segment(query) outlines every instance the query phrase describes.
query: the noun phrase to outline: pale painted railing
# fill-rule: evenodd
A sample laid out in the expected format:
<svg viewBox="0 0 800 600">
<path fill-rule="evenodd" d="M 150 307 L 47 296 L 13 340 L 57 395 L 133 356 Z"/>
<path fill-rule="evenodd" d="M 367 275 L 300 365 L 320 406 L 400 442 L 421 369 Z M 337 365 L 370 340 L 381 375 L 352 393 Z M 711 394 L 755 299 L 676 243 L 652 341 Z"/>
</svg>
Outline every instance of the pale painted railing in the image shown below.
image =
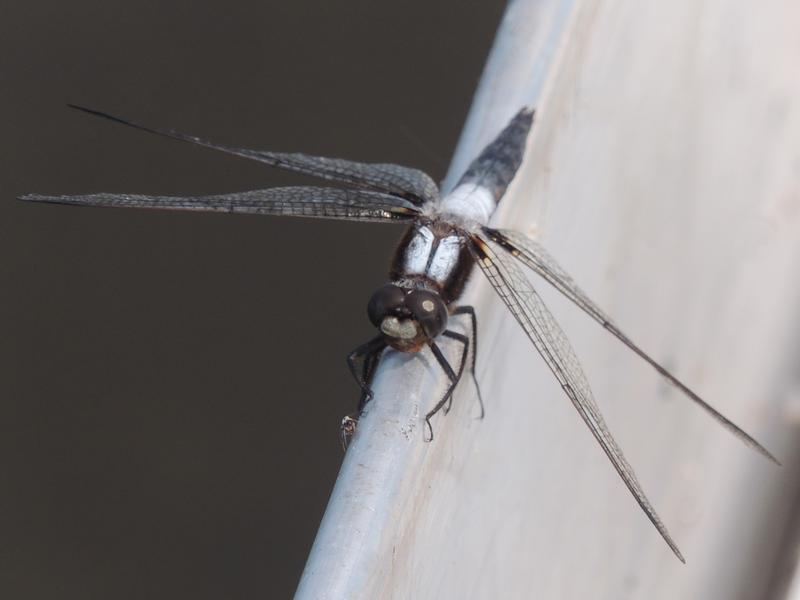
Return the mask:
<svg viewBox="0 0 800 600">
<path fill-rule="evenodd" d="M 374 384 L 377 393 L 348 452 L 297 593 L 299 599 L 453 598 L 554 599 L 754 599 L 778 597 L 778 560 L 789 555 L 787 527 L 797 498 L 800 415 L 800 76 L 800 5 L 784 0 L 754 5 L 743 0 L 516 0 L 509 5 L 455 157 L 448 183 L 521 105 L 536 104 L 538 113 L 525 164 L 496 217 L 496 224 L 534 233 L 628 334 L 716 406 L 765 443 L 785 464 L 779 469 L 739 443 L 588 318 L 534 279 L 572 340 L 610 426 L 654 504 L 687 558 L 686 566 L 678 562 L 639 509 L 521 330 L 478 273 L 466 295 L 479 313 L 479 375 L 486 404 L 486 418 L 480 422 L 474 389 L 467 378 L 459 387 L 451 414 L 434 418 L 435 441 L 423 442 L 422 417 L 446 385 L 437 366 L 428 357 L 387 353 Z"/>
</svg>

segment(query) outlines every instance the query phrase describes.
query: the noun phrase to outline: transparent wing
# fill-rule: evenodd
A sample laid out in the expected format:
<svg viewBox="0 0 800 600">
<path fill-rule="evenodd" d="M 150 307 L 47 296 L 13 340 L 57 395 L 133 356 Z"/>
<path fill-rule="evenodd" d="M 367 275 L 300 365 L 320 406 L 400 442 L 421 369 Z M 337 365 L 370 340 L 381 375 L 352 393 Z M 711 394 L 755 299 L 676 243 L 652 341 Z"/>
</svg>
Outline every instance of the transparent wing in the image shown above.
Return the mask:
<svg viewBox="0 0 800 600">
<path fill-rule="evenodd" d="M 410 203 L 398 198 L 374 192 L 333 188 L 296 186 L 265 189 L 228 194 L 193 197 L 174 197 L 99 193 L 87 195 L 26 195 L 19 198 L 26 201 L 79 205 L 114 207 L 128 207 L 173 210 L 204 211 L 272 215 L 298 216 L 349 220 L 386 222 L 412 220 L 418 213 L 417 209 Z"/>
<path fill-rule="evenodd" d="M 525 276 L 509 258 L 495 253 L 489 240 L 478 235 L 472 237 L 471 248 L 478 264 L 498 294 L 520 324 L 561 385 L 570 400 L 597 440 L 641 508 L 679 559 L 685 561 L 680 551 L 645 495 L 631 467 L 613 438 L 594 399 L 587 380 L 567 338 Z"/>
<path fill-rule="evenodd" d="M 483 232 L 499 246 L 536 272 L 621 341 L 688 397 L 706 411 L 727 429 L 746 444 L 774 462 L 780 464 L 778 460 L 762 445 L 751 436 L 706 402 L 666 369 L 647 354 L 623 333 L 612 321 L 577 285 L 540 244 L 518 232 L 510 230 L 496 230 L 486 227 Z"/>
<path fill-rule="evenodd" d="M 152 128 L 92 109 L 70 104 L 72 108 L 147 132 L 198 145 L 264 163 L 274 167 L 297 172 L 328 180 L 346 183 L 359 188 L 382 192 L 403 198 L 419 206 L 427 202 L 437 202 L 439 198 L 439 189 L 435 182 L 425 173 L 419 170 L 390 163 L 364 163 L 335 158 L 329 158 L 296 153 L 284 153 L 228 147 L 175 131 Z"/>
</svg>

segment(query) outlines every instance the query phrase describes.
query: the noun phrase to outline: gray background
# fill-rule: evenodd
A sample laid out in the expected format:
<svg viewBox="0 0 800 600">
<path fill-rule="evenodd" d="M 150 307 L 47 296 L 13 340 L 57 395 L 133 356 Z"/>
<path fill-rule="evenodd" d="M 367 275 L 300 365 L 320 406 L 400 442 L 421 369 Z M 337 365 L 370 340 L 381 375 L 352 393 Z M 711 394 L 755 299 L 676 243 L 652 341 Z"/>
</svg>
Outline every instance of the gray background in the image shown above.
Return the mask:
<svg viewBox="0 0 800 600">
<path fill-rule="evenodd" d="M 337 436 L 338 420 L 355 407 L 358 393 L 343 363 L 347 352 L 373 334 L 364 308 L 372 289 L 384 281 L 388 258 L 401 231 L 398 227 L 253 217 L 23 205 L 12 200 L 22 192 L 77 193 L 104 191 L 175 194 L 206 194 L 312 181 L 238 159 L 127 129 L 65 109 L 64 102 L 80 103 L 232 145 L 406 163 L 442 179 L 504 6 L 502 1 L 378 2 L 131 2 L 83 0 L 0 4 L 0 260 L 2 325 L 0 395 L 0 598 L 281 598 L 293 592 L 342 458 Z"/>
</svg>

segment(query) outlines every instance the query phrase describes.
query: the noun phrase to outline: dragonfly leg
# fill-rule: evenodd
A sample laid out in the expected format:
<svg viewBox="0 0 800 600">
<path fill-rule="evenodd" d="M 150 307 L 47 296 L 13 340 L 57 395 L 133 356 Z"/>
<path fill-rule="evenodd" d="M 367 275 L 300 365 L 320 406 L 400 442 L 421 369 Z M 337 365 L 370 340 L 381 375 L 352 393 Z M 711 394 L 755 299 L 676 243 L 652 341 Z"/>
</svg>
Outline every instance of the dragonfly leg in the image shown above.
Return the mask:
<svg viewBox="0 0 800 600">
<path fill-rule="evenodd" d="M 469 338 L 462 334 L 447 330 L 442 334 L 463 344 L 463 349 L 458 372 L 456 373 L 438 346 L 434 341 L 430 341 L 429 345 L 436 359 L 447 375 L 451 383 L 440 401 L 435 405 L 433 409 L 426 414 L 425 420 L 429 433 L 428 442 L 433 441 L 433 432 L 430 419 L 446 405 L 451 398 L 455 388 L 461 378 L 468 354 L 469 346 Z"/>
<path fill-rule="evenodd" d="M 376 337 L 356 348 L 347 357 L 347 363 L 351 373 L 361 389 L 361 394 L 357 410 L 343 418 L 340 427 L 340 436 L 344 450 L 350 438 L 354 435 L 358 420 L 366 404 L 374 397 L 370 385 L 382 351 L 386 348 L 386 343 L 381 335 Z M 361 368 L 360 373 L 358 367 L 361 360 Z"/>
<path fill-rule="evenodd" d="M 453 339 L 462 344 L 462 354 L 458 369 L 457 378 L 457 382 L 461 379 L 468 355 L 470 342 L 468 337 L 462 334 L 449 330 L 442 332 L 443 337 L 446 337 Z M 453 396 L 452 391 L 450 391 L 447 401 L 442 408 L 445 415 L 451 410 Z M 454 389 L 455 385 L 450 386 Z"/>
<path fill-rule="evenodd" d="M 465 314 L 470 316 L 471 320 L 471 332 L 472 358 L 470 367 L 470 371 L 477 393 L 480 410 L 480 420 L 485 416 L 484 404 L 480 388 L 476 374 L 476 367 L 478 347 L 477 344 L 477 320 L 475 310 L 473 306 L 460 306 L 454 310 L 453 315 L 461 315 Z"/>
<path fill-rule="evenodd" d="M 376 337 L 356 348 L 347 357 L 347 363 L 351 373 L 361 389 L 362 394 L 359 402 L 358 409 L 359 414 L 365 406 L 372 399 L 373 395 L 370 385 L 372 376 L 377 364 L 377 358 L 387 345 L 382 336 L 376 336 Z M 358 365 L 359 359 L 361 362 L 361 372 L 358 371 Z"/>
</svg>

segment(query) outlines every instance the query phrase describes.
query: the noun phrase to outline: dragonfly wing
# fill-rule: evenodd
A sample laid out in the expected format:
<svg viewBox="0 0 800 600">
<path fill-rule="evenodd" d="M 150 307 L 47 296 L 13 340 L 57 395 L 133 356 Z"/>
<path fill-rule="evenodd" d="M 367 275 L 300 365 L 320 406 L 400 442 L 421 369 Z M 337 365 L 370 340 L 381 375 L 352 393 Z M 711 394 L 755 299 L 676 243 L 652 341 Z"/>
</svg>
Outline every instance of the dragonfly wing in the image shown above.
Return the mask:
<svg viewBox="0 0 800 600">
<path fill-rule="evenodd" d="M 510 230 L 496 230 L 485 227 L 484 234 L 501 248 L 512 255 L 541 276 L 559 291 L 599 323 L 688 397 L 706 411 L 722 425 L 746 444 L 774 462 L 780 464 L 778 460 L 761 444 L 709 404 L 660 364 L 646 353 L 618 328 L 616 324 L 587 296 L 541 245 L 521 233 Z"/>
<path fill-rule="evenodd" d="M 649 519 L 679 559 L 685 561 L 680 551 L 641 488 L 634 472 L 611 434 L 595 401 L 587 380 L 567 338 L 523 273 L 509 258 L 495 252 L 489 239 L 475 234 L 472 238 L 471 248 L 479 266 L 495 290 L 519 323 L 562 387 L 568 397 L 610 460 L 625 484 Z"/>
<path fill-rule="evenodd" d="M 272 215 L 298 216 L 376 222 L 407 221 L 414 219 L 419 212 L 413 205 L 401 199 L 376 192 L 333 188 L 296 186 L 274 188 L 219 195 L 188 197 L 155 196 L 101 193 L 86 195 L 26 195 L 19 198 L 26 201 L 92 206 L 145 208 L 171 210 L 204 211 Z"/>
<path fill-rule="evenodd" d="M 323 179 L 345 183 L 359 188 L 381 192 L 401 197 L 418 206 L 428 202 L 437 202 L 439 198 L 439 188 L 429 175 L 417 169 L 389 163 L 365 163 L 336 158 L 329 158 L 298 153 L 285 153 L 246 149 L 224 146 L 172 130 L 152 128 L 96 110 L 74 105 L 68 105 L 72 108 L 147 132 L 198 145 L 264 163 L 274 167 L 297 172 Z"/>
</svg>

